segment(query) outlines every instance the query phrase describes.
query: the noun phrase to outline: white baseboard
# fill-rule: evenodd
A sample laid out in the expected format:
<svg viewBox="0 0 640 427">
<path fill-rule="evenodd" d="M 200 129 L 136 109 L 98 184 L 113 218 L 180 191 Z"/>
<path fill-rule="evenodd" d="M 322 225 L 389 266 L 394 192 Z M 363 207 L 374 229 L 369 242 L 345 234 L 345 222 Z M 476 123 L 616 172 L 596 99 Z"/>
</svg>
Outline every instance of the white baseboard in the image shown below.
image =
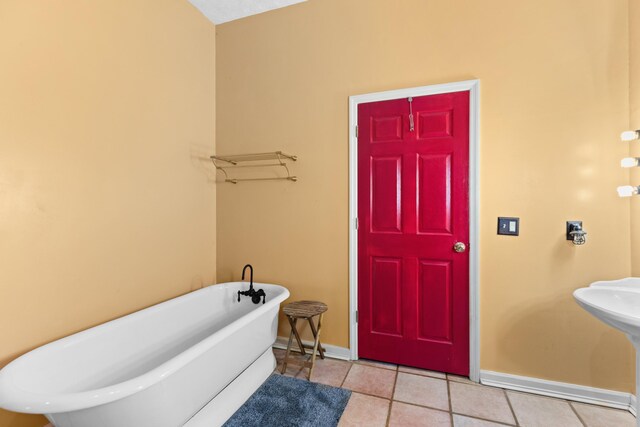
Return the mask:
<svg viewBox="0 0 640 427">
<path fill-rule="evenodd" d="M 558 382 L 528 377 L 482 370 L 480 374 L 480 382 L 485 385 L 497 387 L 574 401 L 621 409 L 629 410 L 632 414 L 636 415 L 636 398 L 634 394 L 567 383 Z"/>
<path fill-rule="evenodd" d="M 326 344 L 321 342 L 322 346 L 325 351 L 326 356 L 337 359 L 346 360 L 351 360 L 351 351 L 347 348 Z M 281 349 L 286 349 L 288 342 L 288 338 L 282 337 L 277 337 L 277 339 L 273 346 L 273 347 Z M 308 345 L 313 345 L 312 341 L 302 340 L 303 344 Z M 298 347 L 294 339 L 294 342 L 292 348 L 296 349 Z"/>
</svg>

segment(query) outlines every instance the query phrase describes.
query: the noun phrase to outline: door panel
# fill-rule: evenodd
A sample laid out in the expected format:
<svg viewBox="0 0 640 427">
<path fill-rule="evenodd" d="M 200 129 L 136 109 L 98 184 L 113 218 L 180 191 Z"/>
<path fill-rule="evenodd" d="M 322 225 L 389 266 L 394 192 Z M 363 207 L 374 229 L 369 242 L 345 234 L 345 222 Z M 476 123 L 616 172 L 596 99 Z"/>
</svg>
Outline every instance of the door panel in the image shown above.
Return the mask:
<svg viewBox="0 0 640 427">
<path fill-rule="evenodd" d="M 425 233 L 434 232 L 451 234 L 452 213 L 451 206 L 451 153 L 441 153 L 443 154 L 418 155 L 418 185 L 417 196 L 418 216 L 419 222 L 418 233 Z"/>
<path fill-rule="evenodd" d="M 401 202 L 401 156 L 393 157 L 371 157 L 371 232 L 401 232 L 402 211 Z"/>
<path fill-rule="evenodd" d="M 372 287 L 378 291 L 372 296 L 371 312 L 380 312 L 380 316 L 373 316 L 372 332 L 379 334 L 390 334 L 398 336 L 402 336 L 401 301 L 401 290 L 402 260 L 399 258 L 393 258 L 373 257 L 371 261 L 371 267 Z"/>
<path fill-rule="evenodd" d="M 421 139 L 440 138 L 453 136 L 452 133 L 452 122 L 453 110 L 445 110 L 443 111 L 436 111 L 422 112 L 418 114 L 418 138 Z"/>
<path fill-rule="evenodd" d="M 403 128 L 402 118 L 401 114 L 396 116 L 388 116 L 372 117 L 370 122 L 371 124 L 371 142 L 381 142 L 400 141 L 402 140 Z"/>
<path fill-rule="evenodd" d="M 442 262 L 427 260 L 421 260 L 419 266 L 418 296 L 419 312 L 423 314 L 419 319 L 418 339 L 444 342 L 450 344 L 451 340 L 452 313 L 451 300 L 452 287 L 451 280 L 451 263 L 447 261 Z"/>
<path fill-rule="evenodd" d="M 410 130 L 409 104 L 407 99 L 360 104 L 358 112 L 358 222 L 358 308 L 359 312 L 358 335 L 360 357 L 467 375 L 469 366 L 468 252 L 456 253 L 452 248 L 455 242 L 460 241 L 468 245 L 469 91 L 413 98 L 414 129 Z"/>
</svg>

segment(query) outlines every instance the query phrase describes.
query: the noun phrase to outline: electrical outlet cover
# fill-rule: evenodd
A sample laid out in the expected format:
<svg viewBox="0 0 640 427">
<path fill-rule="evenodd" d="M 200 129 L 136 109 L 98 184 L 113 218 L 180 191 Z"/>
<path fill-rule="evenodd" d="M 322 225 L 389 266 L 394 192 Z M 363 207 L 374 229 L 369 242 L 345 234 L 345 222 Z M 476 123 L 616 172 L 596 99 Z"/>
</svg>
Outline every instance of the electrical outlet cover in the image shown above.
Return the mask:
<svg viewBox="0 0 640 427">
<path fill-rule="evenodd" d="M 518 236 L 519 234 L 519 218 L 515 217 L 498 217 L 498 225 L 497 234 L 501 235 Z"/>
</svg>

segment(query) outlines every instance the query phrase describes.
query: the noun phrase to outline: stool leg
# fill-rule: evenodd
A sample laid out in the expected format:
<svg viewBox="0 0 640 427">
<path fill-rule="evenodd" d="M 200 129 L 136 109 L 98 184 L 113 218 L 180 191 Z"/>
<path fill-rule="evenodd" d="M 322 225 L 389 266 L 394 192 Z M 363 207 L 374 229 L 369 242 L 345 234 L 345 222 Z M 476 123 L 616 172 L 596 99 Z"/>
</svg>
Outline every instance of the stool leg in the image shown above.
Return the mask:
<svg viewBox="0 0 640 427">
<path fill-rule="evenodd" d="M 309 372 L 308 381 L 309 379 L 310 381 L 315 362 L 316 352 L 317 352 L 320 341 L 320 335 L 322 322 L 322 318 L 323 314 L 319 315 L 318 323 L 317 332 L 315 336 L 313 353 L 312 354 L 311 366 Z"/>
<path fill-rule="evenodd" d="M 317 331 L 313 322 L 312 317 L 311 317 L 307 319 L 309 320 L 308 321 L 315 340 L 316 334 L 317 336 Z M 319 344 L 318 347 L 318 349 L 321 359 L 323 359 L 325 358 L 324 354 L 324 350 L 321 344 Z"/>
<path fill-rule="evenodd" d="M 298 318 L 289 318 L 289 321 L 291 325 L 292 329 L 298 345 L 300 349 L 300 352 L 303 356 L 307 354 L 306 353 L 303 344 L 296 327 Z"/>
<path fill-rule="evenodd" d="M 286 371 L 288 359 L 290 352 L 291 347 L 293 338 L 293 332 L 295 329 L 295 320 L 293 323 L 291 318 L 287 316 L 291 325 L 291 329 L 287 347 L 281 373 L 284 374 Z"/>
</svg>

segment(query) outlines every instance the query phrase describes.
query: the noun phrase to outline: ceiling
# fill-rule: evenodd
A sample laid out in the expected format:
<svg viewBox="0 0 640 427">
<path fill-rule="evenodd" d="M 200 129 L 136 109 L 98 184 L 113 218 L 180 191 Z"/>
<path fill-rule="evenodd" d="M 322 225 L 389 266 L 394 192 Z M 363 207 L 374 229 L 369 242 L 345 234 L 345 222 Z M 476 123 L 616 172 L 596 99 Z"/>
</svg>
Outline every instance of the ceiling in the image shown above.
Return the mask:
<svg viewBox="0 0 640 427">
<path fill-rule="evenodd" d="M 216 25 L 253 15 L 288 6 L 306 1 L 307 0 L 188 0 L 198 9 L 211 21 Z"/>
</svg>

